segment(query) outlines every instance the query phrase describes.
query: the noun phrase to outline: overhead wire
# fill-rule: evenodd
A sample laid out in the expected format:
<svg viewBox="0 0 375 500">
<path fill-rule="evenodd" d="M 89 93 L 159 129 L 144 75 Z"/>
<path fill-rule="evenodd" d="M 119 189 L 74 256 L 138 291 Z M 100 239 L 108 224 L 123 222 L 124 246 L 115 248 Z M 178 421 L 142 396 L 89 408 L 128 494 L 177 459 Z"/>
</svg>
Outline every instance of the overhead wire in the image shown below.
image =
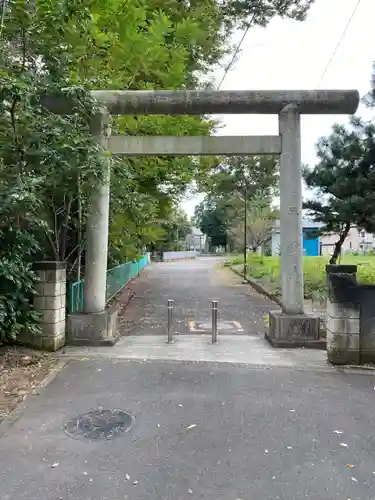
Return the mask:
<svg viewBox="0 0 375 500">
<path fill-rule="evenodd" d="M 219 91 L 226 78 L 231 68 L 240 49 L 250 28 L 254 20 L 255 16 L 255 14 L 254 14 L 247 25 L 239 42 L 236 47 L 232 57 L 229 63 L 226 67 L 222 78 L 217 88 Z"/>
<path fill-rule="evenodd" d="M 361 0 L 358 0 L 353 10 L 345 27 L 331 56 L 327 64 L 322 73 L 320 78 L 317 83 L 316 88 L 318 88 L 327 73 L 328 70 L 336 55 L 339 48 L 340 48 L 341 44 L 345 38 L 345 37 L 354 17 L 358 9 L 361 2 Z"/>
</svg>

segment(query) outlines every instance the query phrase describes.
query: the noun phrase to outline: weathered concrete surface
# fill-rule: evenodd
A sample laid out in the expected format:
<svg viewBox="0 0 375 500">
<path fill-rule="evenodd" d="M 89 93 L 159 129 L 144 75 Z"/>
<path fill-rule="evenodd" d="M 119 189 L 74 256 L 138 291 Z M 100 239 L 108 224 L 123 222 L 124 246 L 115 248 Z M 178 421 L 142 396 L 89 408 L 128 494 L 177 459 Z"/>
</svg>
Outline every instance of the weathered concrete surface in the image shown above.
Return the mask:
<svg viewBox="0 0 375 500">
<path fill-rule="evenodd" d="M 260 500 L 278 499 L 372 500 L 375 486 L 374 390 L 375 378 L 370 372 L 359 374 L 339 371 L 326 363 L 321 351 L 271 349 L 259 333 L 264 328 L 262 312 L 270 307 L 269 301 L 254 293 L 230 272 L 213 270 L 216 260 L 208 259 L 151 266 L 133 285 L 137 296 L 129 312 L 134 322 L 127 327 L 134 335 L 126 337 L 113 348 L 68 348 L 64 359 L 69 363 L 47 387 L 28 399 L 16 418 L 0 426 L 1 500 L 153 500 L 225 499 Z M 149 335 L 153 331 L 159 334 L 165 323 L 166 302 L 172 292 L 179 305 L 178 317 L 186 320 L 187 302 L 197 317 L 210 318 L 210 296 L 221 299 L 222 319 L 239 318 L 246 332 L 239 334 L 219 334 L 219 343 L 211 346 L 209 335 L 189 334 L 186 322 L 176 323 L 181 333 L 174 344 L 166 345 L 166 335 Z M 126 410 L 135 417 L 135 424 L 131 431 L 109 441 L 76 440 L 64 434 L 64 425 L 81 414 L 98 408 Z M 144 310 L 148 315 L 146 321 L 139 321 Z"/>
<path fill-rule="evenodd" d="M 330 362 L 337 365 L 356 364 L 360 364 L 360 292 L 361 288 L 356 281 L 356 276 L 357 266 L 353 265 L 328 265 L 326 266 L 329 295 L 327 303 L 327 309 L 328 313 L 327 320 L 327 355 Z"/>
<path fill-rule="evenodd" d="M 360 359 L 362 363 L 368 363 L 366 362 L 375 363 L 375 310 L 374 306 L 375 300 L 375 285 L 362 285 L 361 290 L 360 320 Z"/>
<path fill-rule="evenodd" d="M 286 314 L 281 311 L 269 311 L 269 330 L 266 334 L 267 340 L 275 347 L 310 347 L 314 348 L 325 347 L 325 342 L 322 344 L 319 340 L 319 325 L 320 319 L 318 315 L 310 314 L 299 314 L 294 315 L 290 314 Z"/>
<path fill-rule="evenodd" d="M 374 498 L 375 479 L 374 396 L 374 378 L 370 375 L 350 375 L 337 372 L 323 373 L 279 368 L 261 369 L 193 364 L 116 362 L 110 361 L 77 360 L 70 362 L 60 375 L 38 395 L 31 398 L 26 410 L 11 428 L 0 427 L 5 433 L 0 440 L 1 500 L 123 500 L 254 499 L 259 500 L 280 499 L 370 500 Z M 111 441 L 86 441 L 74 440 L 63 433 L 63 425 L 79 414 L 98 407 L 124 409 L 135 415 L 135 425 L 131 431 Z"/>
<path fill-rule="evenodd" d="M 108 150 L 114 155 L 139 156 L 171 156 L 222 155 L 230 156 L 243 155 L 262 155 L 279 154 L 281 151 L 281 138 L 277 136 L 165 136 L 130 136 L 120 135 L 118 136 L 112 136 L 109 141 Z"/>
<path fill-rule="evenodd" d="M 119 337 L 118 326 L 118 312 L 115 305 L 99 313 L 94 313 L 90 314 L 80 313 L 72 314 L 68 315 L 68 328 L 67 343 L 70 345 L 114 345 L 117 341 Z"/>
<path fill-rule="evenodd" d="M 330 370 L 326 358 L 326 352 L 319 350 L 309 351 L 305 349 L 274 349 L 270 347 L 263 337 L 254 336 L 218 335 L 218 344 L 212 345 L 210 335 L 181 335 L 175 338 L 174 344 L 168 344 L 166 336 L 147 335 L 126 337 L 117 344 L 116 348 L 94 347 L 73 348 L 67 347 L 64 354 L 68 357 L 83 357 L 113 359 L 152 360 L 199 362 L 232 363 L 237 364 L 263 366 L 296 367 L 294 368 L 308 367 L 317 370 Z"/>
<path fill-rule="evenodd" d="M 152 114 L 169 114 L 173 115 L 184 114 L 200 115 L 205 114 L 277 114 L 288 104 L 297 104 L 301 113 L 312 114 L 354 114 L 358 108 L 360 96 L 357 90 L 230 90 L 226 91 L 178 90 L 143 91 L 99 90 L 91 92 L 92 97 L 97 100 L 100 105 L 107 107 L 110 113 L 119 115 Z M 52 112 L 66 114 L 73 111 L 68 95 L 56 95 L 42 96 L 42 103 Z"/>
<path fill-rule="evenodd" d="M 283 109 L 279 117 L 279 126 L 282 139 L 282 153 L 280 157 L 280 274 L 283 312 L 293 314 L 303 314 L 304 292 L 304 279 L 302 261 L 303 255 L 302 232 L 302 199 L 301 128 L 300 124 L 301 118 L 297 106 L 290 105 Z"/>
<path fill-rule="evenodd" d="M 94 188 L 91 193 L 90 199 L 88 205 L 88 212 L 86 226 L 86 243 L 84 293 L 84 313 L 100 313 L 104 311 L 106 304 L 106 292 L 108 241 L 109 206 L 110 200 L 110 158 L 104 158 L 102 164 L 103 171 L 102 177 L 98 179 Z M 107 110 L 103 109 L 101 113 L 93 117 L 91 127 L 91 132 L 95 137 L 101 147 L 106 150 L 108 146 L 108 140 L 111 133 L 111 121 Z"/>
<path fill-rule="evenodd" d="M 263 339 L 267 328 L 268 311 L 275 308 L 275 304 L 242 283 L 242 278 L 233 274 L 231 270 L 217 267 L 221 259 L 204 257 L 189 261 L 154 264 L 147 269 L 144 274 L 132 283 L 132 290 L 135 296 L 120 320 L 121 330 L 125 337 L 119 341 L 115 348 L 83 348 L 69 347 L 65 350 L 68 356 L 100 356 L 118 359 L 144 359 L 249 364 L 273 366 L 312 366 L 318 369 L 327 369 L 326 356 L 325 352 L 316 352 L 309 354 L 304 350 L 274 349 Z M 213 346 L 211 342 L 211 299 L 219 299 L 219 327 L 218 344 Z M 174 344 L 167 344 L 167 302 L 169 298 L 175 300 L 173 323 Z"/>
<path fill-rule="evenodd" d="M 211 306 L 214 299 L 219 300 L 219 323 L 223 321 L 235 321 L 240 323 L 245 331 L 241 335 L 263 336 L 265 329 L 265 320 L 269 310 L 275 308 L 275 304 L 270 300 L 253 291 L 247 284 L 242 284 L 241 278 L 233 274 L 230 270 L 218 267 L 222 261 L 218 258 L 205 257 L 186 261 L 151 264 L 145 271 L 132 285 L 132 289 L 135 295 L 125 312 L 124 316 L 120 319 L 122 332 L 126 335 L 166 335 L 167 329 L 167 300 L 172 298 L 175 302 L 173 317 L 173 330 L 175 334 L 180 335 L 190 334 L 189 322 L 193 321 L 198 324 L 211 321 Z"/>
</svg>

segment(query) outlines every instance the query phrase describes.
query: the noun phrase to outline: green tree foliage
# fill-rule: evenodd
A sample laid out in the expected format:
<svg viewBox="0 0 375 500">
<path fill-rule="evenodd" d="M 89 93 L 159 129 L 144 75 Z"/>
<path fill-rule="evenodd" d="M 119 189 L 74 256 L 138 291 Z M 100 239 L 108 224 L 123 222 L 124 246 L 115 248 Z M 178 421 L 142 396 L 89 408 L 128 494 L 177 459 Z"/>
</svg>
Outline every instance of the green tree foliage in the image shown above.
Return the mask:
<svg viewBox="0 0 375 500">
<path fill-rule="evenodd" d="M 223 159 L 220 163 L 201 184 L 201 189 L 207 192 L 204 201 L 197 207 L 196 214 L 197 223 L 203 233 L 207 235 L 211 242 L 211 246 L 226 246 L 230 244 L 232 248 L 238 246 L 241 232 L 241 223 L 243 227 L 244 199 L 246 197 L 249 209 L 252 207 L 254 217 L 250 217 L 249 221 L 253 220 L 253 233 L 250 227 L 248 235 L 255 234 L 255 205 L 251 205 L 252 201 L 263 199 L 262 204 L 266 204 L 271 214 L 270 206 L 272 197 L 277 194 L 278 174 L 278 158 L 270 156 L 257 156 L 253 157 L 234 157 Z M 258 229 L 261 223 L 257 220 Z M 265 208 L 262 215 L 265 215 Z"/>
<path fill-rule="evenodd" d="M 375 107 L 375 62 L 373 62 L 372 67 L 372 69 L 370 81 L 370 89 L 367 94 L 366 93 L 362 100 L 365 105 L 371 108 Z"/>
<path fill-rule="evenodd" d="M 158 245 L 158 249 L 165 251 L 177 251 L 186 249 L 186 238 L 191 231 L 192 225 L 185 212 L 181 210 L 178 206 L 174 206 L 167 220 L 161 222 L 161 227 L 163 230 L 164 235 Z"/>
<path fill-rule="evenodd" d="M 204 200 L 195 208 L 195 220 L 197 225 L 200 229 L 208 238 L 209 248 L 210 251 L 218 247 L 227 247 L 228 242 L 227 225 L 226 213 L 221 204 L 212 197 L 206 196 Z"/>
<path fill-rule="evenodd" d="M 270 241 L 271 235 L 271 229 L 274 222 L 278 215 L 278 211 L 272 208 L 272 202 L 270 193 L 260 190 L 251 195 L 246 204 L 246 247 L 255 253 L 259 248 L 263 251 L 266 244 Z M 230 204 L 231 208 L 229 210 L 230 217 L 229 228 L 229 234 L 235 250 L 243 250 L 244 246 L 245 232 L 245 208 L 244 197 L 237 193 L 231 197 Z"/>
<path fill-rule="evenodd" d="M 307 186 L 313 190 L 314 198 L 304 203 L 304 207 L 315 220 L 324 223 L 323 232 L 331 232 L 339 234 L 330 263 L 336 263 L 341 251 L 342 246 L 352 226 L 371 232 L 375 232 L 375 125 L 365 123 L 359 119 L 353 118 L 349 129 L 341 125 L 335 125 L 331 133 L 328 137 L 320 139 L 317 148 L 318 162 L 312 170 L 306 168 L 304 175 Z"/>
<path fill-rule="evenodd" d="M 233 19 L 241 19 L 243 23 L 247 23 L 252 18 L 254 23 L 260 26 L 265 26 L 276 16 L 293 19 L 301 21 L 304 20 L 309 9 L 316 0 L 262 0 L 258 1 L 254 0 L 223 0 L 223 14 L 229 23 L 233 23 Z"/>
<path fill-rule="evenodd" d="M 34 275 L 26 272 L 34 258 L 67 260 L 69 278 L 76 279 L 84 272 L 85 256 L 85 223 L 90 194 L 102 174 L 103 153 L 90 136 L 90 122 L 97 108 L 88 95 L 90 89 L 169 89 L 200 88 L 208 71 L 213 68 L 230 49 L 228 38 L 233 29 L 241 23 L 247 23 L 254 14 L 253 24 L 265 25 L 274 15 L 302 19 L 309 1 L 286 0 L 270 4 L 269 0 L 257 0 L 247 2 L 206 0 L 183 2 L 176 0 L 10 0 L 1 3 L 0 66 L 1 109 L 0 118 L 0 177 L 2 246 L 20 250 L 0 277 L 0 290 L 5 289 L 12 280 L 30 297 Z M 176 202 L 192 180 L 204 178 L 212 166 L 212 161 L 183 158 L 134 158 L 113 161 L 111 176 L 110 234 L 109 265 L 133 258 L 146 247 L 166 241 L 165 220 L 174 220 Z M 113 133 L 133 135 L 209 135 L 215 124 L 204 116 L 128 116 L 113 118 Z M 59 116 L 48 113 L 35 96 L 52 93 L 65 88 L 76 110 L 72 116 Z M 5 320 L 3 306 L 1 320 L 14 335 L 14 317 Z M 14 247 L 12 241 L 15 231 L 20 237 Z M 20 200 L 28 200 L 27 207 L 20 205 Z M 24 290 L 19 280 L 25 275 Z"/>
<path fill-rule="evenodd" d="M 38 221 L 34 220 L 32 207 L 39 202 L 33 194 L 15 186 L 6 192 L 3 191 L 4 186 L 1 182 L 0 187 L 0 343 L 15 340 L 23 329 L 28 329 L 37 334 L 38 330 L 35 324 L 37 318 L 36 314 L 29 305 L 30 300 L 33 296 L 36 282 L 36 276 L 32 270 L 31 263 L 39 249 L 38 244 L 32 233 L 32 229 L 38 230 Z M 0 172 L 0 179 L 4 173 Z"/>
</svg>

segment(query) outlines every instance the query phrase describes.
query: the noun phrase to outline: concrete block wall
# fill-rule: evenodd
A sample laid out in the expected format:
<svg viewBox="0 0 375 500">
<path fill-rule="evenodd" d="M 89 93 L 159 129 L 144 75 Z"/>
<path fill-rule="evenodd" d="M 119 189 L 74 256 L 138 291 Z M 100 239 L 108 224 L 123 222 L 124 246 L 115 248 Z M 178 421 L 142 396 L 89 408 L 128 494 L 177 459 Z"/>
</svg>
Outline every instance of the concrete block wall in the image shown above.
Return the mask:
<svg viewBox="0 0 375 500">
<path fill-rule="evenodd" d="M 361 285 L 360 302 L 360 351 L 361 363 L 375 363 L 375 285 Z"/>
<path fill-rule="evenodd" d="M 36 262 L 33 267 L 40 281 L 36 286 L 37 295 L 34 298 L 34 306 L 40 315 L 40 327 L 42 332 L 39 337 L 35 337 L 30 341 L 34 346 L 44 350 L 55 351 L 60 348 L 65 344 L 66 323 L 66 264 L 63 262 Z"/>
<path fill-rule="evenodd" d="M 188 259 L 197 257 L 198 253 L 197 251 L 193 250 L 191 251 L 172 251 L 164 252 L 163 255 L 163 261 L 170 261 Z"/>
<path fill-rule="evenodd" d="M 327 303 L 327 353 L 328 359 L 331 363 L 346 365 L 363 363 L 365 351 L 364 346 L 365 333 L 363 328 L 364 320 L 368 316 L 364 310 L 364 293 L 365 287 L 357 283 L 356 276 L 357 266 L 353 265 L 330 265 L 326 267 L 329 296 Z M 374 327 L 367 332 L 372 333 L 371 338 L 375 347 L 375 329 Z M 370 337 L 371 336 L 367 335 L 367 344 L 371 344 Z M 375 355 L 375 348 L 373 352 Z"/>
</svg>

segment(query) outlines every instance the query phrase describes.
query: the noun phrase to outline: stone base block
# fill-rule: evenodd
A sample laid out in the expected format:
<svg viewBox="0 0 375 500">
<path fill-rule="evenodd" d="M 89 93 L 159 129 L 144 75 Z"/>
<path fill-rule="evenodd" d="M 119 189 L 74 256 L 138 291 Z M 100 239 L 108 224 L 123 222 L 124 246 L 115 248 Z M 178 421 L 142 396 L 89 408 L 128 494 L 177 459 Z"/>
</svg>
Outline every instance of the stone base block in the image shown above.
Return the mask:
<svg viewBox="0 0 375 500">
<path fill-rule="evenodd" d="M 65 345 L 65 330 L 64 332 L 54 336 L 45 335 L 41 334 L 33 334 L 26 331 L 19 335 L 18 339 L 17 339 L 20 344 L 28 346 L 36 349 L 53 352 L 57 351 Z"/>
<path fill-rule="evenodd" d="M 375 363 L 375 334 L 369 335 L 360 333 L 360 361 L 365 364 L 368 363 L 372 364 Z"/>
<path fill-rule="evenodd" d="M 283 313 L 282 311 L 269 311 L 269 331 L 265 336 L 272 346 L 282 348 L 299 347 L 325 349 L 325 342 L 319 338 L 319 327 L 320 319 L 319 315 L 311 314 L 301 314 L 297 315 Z"/>
<path fill-rule="evenodd" d="M 360 333 L 336 333 L 328 330 L 327 333 L 327 356 L 330 363 L 337 365 L 356 364 L 360 363 Z"/>
<path fill-rule="evenodd" d="M 105 345 L 114 345 L 117 341 L 119 337 L 117 330 L 117 310 L 111 308 L 100 313 L 93 313 L 89 314 L 81 313 L 68 315 L 68 324 L 67 343 L 73 345 L 88 345 L 92 346 Z"/>
</svg>

